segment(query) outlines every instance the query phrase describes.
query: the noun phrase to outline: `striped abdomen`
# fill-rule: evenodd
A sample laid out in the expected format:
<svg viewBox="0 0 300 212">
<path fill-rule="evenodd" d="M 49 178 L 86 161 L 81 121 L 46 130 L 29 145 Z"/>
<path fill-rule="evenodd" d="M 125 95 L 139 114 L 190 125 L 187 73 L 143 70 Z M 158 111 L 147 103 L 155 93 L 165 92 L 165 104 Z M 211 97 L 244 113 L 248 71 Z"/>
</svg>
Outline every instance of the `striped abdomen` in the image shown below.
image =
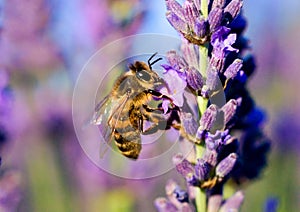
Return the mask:
<svg viewBox="0 0 300 212">
<path fill-rule="evenodd" d="M 140 132 L 138 128 L 138 115 L 136 115 L 137 109 L 136 111 L 134 107 L 128 110 L 127 111 L 125 107 L 121 113 L 118 118 L 116 113 L 113 117 L 113 123 L 117 120 L 113 134 L 114 133 L 115 142 L 117 146 L 124 156 L 125 156 L 132 159 L 137 159 L 141 150 L 141 139 Z"/>
</svg>

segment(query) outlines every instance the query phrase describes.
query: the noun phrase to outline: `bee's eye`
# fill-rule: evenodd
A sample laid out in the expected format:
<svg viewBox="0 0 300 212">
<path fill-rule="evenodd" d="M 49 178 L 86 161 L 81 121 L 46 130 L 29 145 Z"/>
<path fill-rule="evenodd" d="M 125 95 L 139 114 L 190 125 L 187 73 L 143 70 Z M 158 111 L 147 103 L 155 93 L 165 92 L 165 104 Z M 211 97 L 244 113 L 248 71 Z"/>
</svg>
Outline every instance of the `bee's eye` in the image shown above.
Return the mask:
<svg viewBox="0 0 300 212">
<path fill-rule="evenodd" d="M 145 70 L 141 70 L 136 73 L 137 78 L 138 78 L 145 81 L 150 81 L 151 77 Z"/>
</svg>

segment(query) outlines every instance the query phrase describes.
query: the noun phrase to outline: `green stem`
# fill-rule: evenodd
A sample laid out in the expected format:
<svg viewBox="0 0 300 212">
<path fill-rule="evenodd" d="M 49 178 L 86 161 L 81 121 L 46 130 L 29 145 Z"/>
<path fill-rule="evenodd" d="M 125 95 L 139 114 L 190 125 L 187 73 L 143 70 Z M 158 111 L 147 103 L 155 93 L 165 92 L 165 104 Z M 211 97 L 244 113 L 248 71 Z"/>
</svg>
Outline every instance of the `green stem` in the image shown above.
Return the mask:
<svg viewBox="0 0 300 212">
<path fill-rule="evenodd" d="M 208 53 L 208 43 L 204 44 L 206 45 L 199 45 L 199 50 L 200 72 L 204 79 L 207 75 L 206 71 L 207 69 Z M 197 188 L 196 191 L 196 200 L 195 198 L 197 212 L 205 212 L 207 207 L 206 206 L 206 195 L 205 191 L 200 189 L 201 188 Z M 208 99 L 200 96 L 197 99 L 200 114 L 202 115 L 205 111 L 207 107 Z M 208 0 L 202 0 L 201 3 L 201 8 L 202 16 L 206 19 L 208 16 Z M 196 158 L 201 158 L 205 149 L 203 145 L 196 145 Z"/>
<path fill-rule="evenodd" d="M 200 187 L 196 187 L 196 196 L 195 200 L 196 204 L 196 208 L 197 212 L 205 212 L 206 210 L 206 195 L 205 191 L 200 189 Z M 200 145 L 196 145 L 196 157 L 198 158 L 202 157 L 203 153 L 205 148 L 204 147 Z"/>
</svg>

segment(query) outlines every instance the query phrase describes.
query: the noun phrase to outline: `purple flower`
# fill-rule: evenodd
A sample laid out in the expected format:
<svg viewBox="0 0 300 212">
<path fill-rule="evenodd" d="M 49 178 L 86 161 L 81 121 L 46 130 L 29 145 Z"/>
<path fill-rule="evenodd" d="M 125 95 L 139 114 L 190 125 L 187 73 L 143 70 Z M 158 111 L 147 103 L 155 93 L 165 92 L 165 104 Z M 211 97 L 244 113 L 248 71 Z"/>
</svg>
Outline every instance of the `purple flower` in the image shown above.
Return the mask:
<svg viewBox="0 0 300 212">
<path fill-rule="evenodd" d="M 222 26 L 214 33 L 213 34 L 211 38 L 211 43 L 213 47 L 213 51 L 212 54 L 219 59 L 224 59 L 227 52 L 233 51 L 238 52 L 238 49 L 233 48 L 232 45 L 233 44 L 235 43 L 236 39 L 236 34 L 229 34 L 230 30 L 231 29 L 223 26 Z"/>
<path fill-rule="evenodd" d="M 188 66 L 187 62 L 179 55 L 177 53 L 175 50 L 170 50 L 172 51 L 167 52 L 166 56 L 168 63 L 171 66 L 163 65 L 163 67 L 167 70 L 173 68 L 178 71 Z"/>
<path fill-rule="evenodd" d="M 183 107 L 184 98 L 183 94 L 187 85 L 186 81 L 186 77 L 184 73 L 179 72 L 171 68 L 166 68 L 166 66 L 164 66 L 166 70 L 163 74 L 164 74 L 163 77 L 168 87 L 164 87 L 159 91 L 163 94 L 167 96 L 172 99 L 172 103 L 179 107 Z M 168 110 L 168 106 L 170 102 L 169 100 L 163 100 L 162 106 L 164 110 L 165 114 Z"/>
</svg>

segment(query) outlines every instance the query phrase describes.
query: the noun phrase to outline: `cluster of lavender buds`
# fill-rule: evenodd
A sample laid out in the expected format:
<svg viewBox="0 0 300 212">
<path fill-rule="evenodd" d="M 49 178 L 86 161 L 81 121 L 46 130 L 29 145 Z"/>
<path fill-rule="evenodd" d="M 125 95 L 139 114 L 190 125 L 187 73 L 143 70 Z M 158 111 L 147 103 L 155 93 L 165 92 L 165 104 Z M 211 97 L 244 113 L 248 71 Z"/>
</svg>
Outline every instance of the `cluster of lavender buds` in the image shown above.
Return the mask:
<svg viewBox="0 0 300 212">
<path fill-rule="evenodd" d="M 166 0 L 167 11 L 166 16 L 171 25 L 181 34 L 182 40 L 181 52 L 169 51 L 166 56 L 168 64 L 163 65 L 165 70 L 164 77 L 170 89 L 160 91 L 171 98 L 163 102 L 162 106 L 166 112 L 171 101 L 180 108 L 181 128 L 181 136 L 194 143 L 196 159 L 185 158 L 182 154 L 174 155 L 173 162 L 178 172 L 185 180 L 187 189 L 185 190 L 172 180 L 167 183 L 166 190 L 167 198 L 156 198 L 155 205 L 158 211 L 236 211 L 240 209 L 244 198 L 243 192 L 237 189 L 240 184 L 258 177 L 262 170 L 266 165 L 266 159 L 270 146 L 270 142 L 261 131 L 265 119 L 263 111 L 256 105 L 247 88 L 248 80 L 256 68 L 254 57 L 249 52 L 248 40 L 242 34 L 246 27 L 246 21 L 241 12 L 243 0 L 186 0 L 182 5 L 174 0 Z M 194 94 L 197 99 L 197 109 L 200 115 L 198 121 L 190 110 L 186 111 L 189 99 L 185 97 L 186 91 Z M 217 104 L 213 98 L 221 94 L 225 97 L 224 104 Z M 223 195 L 225 190 L 231 192 L 232 196 L 225 200 Z"/>
</svg>

